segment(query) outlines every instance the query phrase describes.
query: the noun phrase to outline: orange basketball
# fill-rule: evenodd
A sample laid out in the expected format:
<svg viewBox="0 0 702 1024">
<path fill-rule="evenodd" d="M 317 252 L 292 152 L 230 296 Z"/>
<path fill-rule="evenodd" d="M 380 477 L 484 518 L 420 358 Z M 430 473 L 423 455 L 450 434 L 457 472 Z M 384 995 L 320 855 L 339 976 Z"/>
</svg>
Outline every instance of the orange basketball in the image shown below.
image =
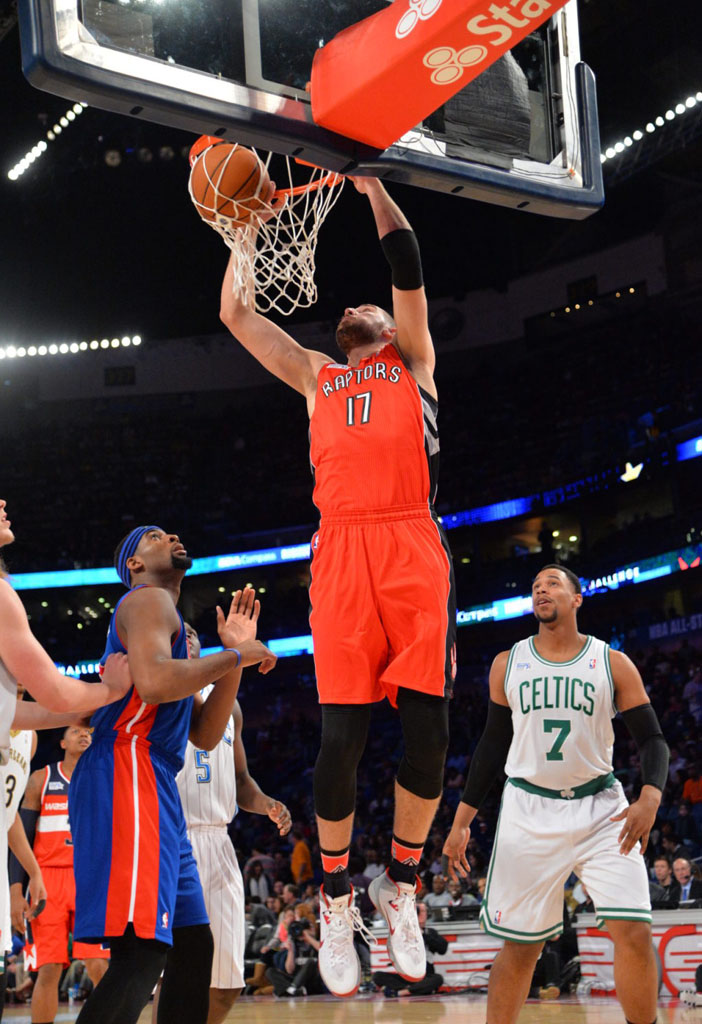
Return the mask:
<svg viewBox="0 0 702 1024">
<path fill-rule="evenodd" d="M 226 227 L 243 226 L 248 222 L 252 214 L 263 206 L 269 190 L 270 180 L 264 164 L 253 151 L 237 145 L 222 142 L 207 148 L 193 163 L 190 178 L 190 194 L 202 219 L 221 223 Z"/>
</svg>

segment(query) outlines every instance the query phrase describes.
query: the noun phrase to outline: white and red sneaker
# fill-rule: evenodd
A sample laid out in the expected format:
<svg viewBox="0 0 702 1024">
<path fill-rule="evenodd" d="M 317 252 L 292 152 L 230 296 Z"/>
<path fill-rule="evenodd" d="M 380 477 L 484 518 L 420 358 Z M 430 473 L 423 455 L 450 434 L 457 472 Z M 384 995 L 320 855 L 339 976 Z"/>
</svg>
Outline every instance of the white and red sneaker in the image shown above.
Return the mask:
<svg viewBox="0 0 702 1024">
<path fill-rule="evenodd" d="M 360 913 L 354 904 L 353 888 L 349 894 L 331 899 L 327 897 L 322 886 L 320 890 L 320 944 L 318 964 L 322 980 L 331 993 L 338 997 L 351 997 L 357 992 L 361 979 L 361 967 L 359 958 L 354 945 L 354 932 L 359 930 L 365 937 L 369 934 L 362 921 Z"/>
<path fill-rule="evenodd" d="M 378 911 L 386 921 L 388 928 L 387 949 L 388 955 L 398 974 L 404 979 L 410 982 L 417 982 L 423 979 L 426 973 L 426 955 L 424 943 L 416 912 L 416 886 L 400 882 L 395 882 L 386 872 L 374 878 L 368 889 L 368 894 Z"/>
</svg>

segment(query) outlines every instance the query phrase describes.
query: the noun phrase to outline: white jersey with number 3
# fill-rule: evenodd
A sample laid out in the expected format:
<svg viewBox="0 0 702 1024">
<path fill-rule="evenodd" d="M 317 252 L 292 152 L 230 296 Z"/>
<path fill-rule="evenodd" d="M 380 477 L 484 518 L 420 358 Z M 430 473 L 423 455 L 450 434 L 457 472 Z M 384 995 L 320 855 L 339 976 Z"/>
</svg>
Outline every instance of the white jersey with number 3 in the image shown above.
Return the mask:
<svg viewBox="0 0 702 1024">
<path fill-rule="evenodd" d="M 202 826 L 227 826 L 237 812 L 236 787 L 233 747 L 235 734 L 233 715 L 229 720 L 222 739 L 212 751 L 200 750 L 188 741 L 184 759 L 184 767 L 176 777 L 187 827 Z M 200 692 L 205 700 L 213 687 L 209 685 Z"/>
<path fill-rule="evenodd" d="M 520 641 L 511 649 L 505 676 L 505 693 L 512 712 L 513 736 L 505 767 L 507 777 L 523 779 L 534 785 L 554 790 L 571 789 L 612 771 L 613 732 L 612 721 L 616 711 L 608 645 L 593 637 L 588 637 L 578 656 L 567 662 L 549 662 L 537 653 L 533 638 Z"/>
<path fill-rule="evenodd" d="M 34 733 L 30 730 L 10 730 L 10 747 L 8 763 L 0 768 L 3 786 L 8 828 L 12 825 L 26 788 L 30 772 L 31 752 Z"/>
</svg>

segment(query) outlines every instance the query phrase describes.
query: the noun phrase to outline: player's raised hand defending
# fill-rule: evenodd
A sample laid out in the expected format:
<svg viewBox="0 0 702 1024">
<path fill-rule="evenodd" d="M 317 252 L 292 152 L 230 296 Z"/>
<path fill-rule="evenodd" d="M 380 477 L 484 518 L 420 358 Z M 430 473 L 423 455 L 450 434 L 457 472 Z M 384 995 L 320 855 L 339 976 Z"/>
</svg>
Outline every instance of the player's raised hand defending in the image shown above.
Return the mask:
<svg viewBox="0 0 702 1024">
<path fill-rule="evenodd" d="M 226 618 L 221 607 L 217 605 L 217 626 L 220 639 L 226 648 L 234 648 L 240 651 L 242 668 L 259 663 L 259 671 L 265 675 L 276 665 L 277 657 L 256 638 L 258 618 L 260 613 L 260 603 L 255 597 L 255 590 L 249 586 L 234 593 L 228 614 Z"/>
<path fill-rule="evenodd" d="M 290 830 L 292 822 L 290 813 L 286 806 L 279 801 L 273 801 L 267 812 L 268 816 L 277 826 L 281 836 L 286 835 Z"/>
</svg>

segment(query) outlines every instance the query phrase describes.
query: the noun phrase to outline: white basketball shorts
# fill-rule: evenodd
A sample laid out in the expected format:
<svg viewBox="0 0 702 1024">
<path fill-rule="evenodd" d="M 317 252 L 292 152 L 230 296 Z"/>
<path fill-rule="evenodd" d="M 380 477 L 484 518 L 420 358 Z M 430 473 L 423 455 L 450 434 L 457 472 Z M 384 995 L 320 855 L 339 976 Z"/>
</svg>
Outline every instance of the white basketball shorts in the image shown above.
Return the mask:
<svg viewBox="0 0 702 1024">
<path fill-rule="evenodd" d="M 506 782 L 480 917 L 484 930 L 490 934 L 516 942 L 538 942 L 559 936 L 563 925 L 564 884 L 573 871 L 580 878 L 592 898 L 600 926 L 606 919 L 652 921 L 647 873 L 639 845 L 627 856 L 620 855 L 618 838 L 623 823 L 609 820 L 628 805 L 620 783 L 598 793 L 578 799 L 553 799 L 528 792 Z"/>
<path fill-rule="evenodd" d="M 211 987 L 219 989 L 236 989 L 244 987 L 245 911 L 245 901 L 242 877 L 233 846 L 225 827 L 194 827 L 188 830 L 204 893 L 204 897 L 214 941 L 214 950 Z"/>
</svg>

